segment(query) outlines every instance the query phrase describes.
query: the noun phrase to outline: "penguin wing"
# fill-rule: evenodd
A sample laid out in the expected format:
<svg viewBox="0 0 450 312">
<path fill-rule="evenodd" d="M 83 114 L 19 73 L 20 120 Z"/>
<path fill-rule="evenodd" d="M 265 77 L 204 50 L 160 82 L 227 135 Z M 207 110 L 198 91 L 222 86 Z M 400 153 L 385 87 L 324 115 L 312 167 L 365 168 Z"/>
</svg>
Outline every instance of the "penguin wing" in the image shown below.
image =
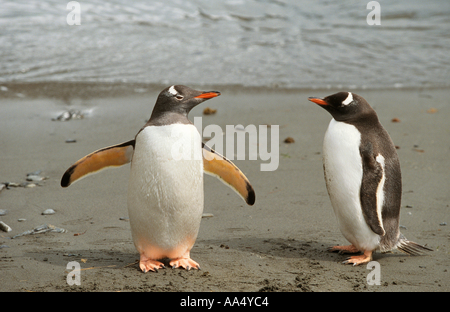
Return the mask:
<svg viewBox="0 0 450 312">
<path fill-rule="evenodd" d="M 253 205 L 255 202 L 255 193 L 253 188 L 248 180 L 238 167 L 229 160 L 212 149 L 203 143 L 202 142 L 203 152 L 203 164 L 205 173 L 219 178 L 223 182 L 229 186 L 241 196 L 245 200 L 248 205 Z"/>
<path fill-rule="evenodd" d="M 377 211 L 383 207 L 377 204 L 380 199 L 378 195 L 378 189 L 382 180 L 383 180 L 384 171 L 380 163 L 376 160 L 376 156 L 373 152 L 373 145 L 369 142 L 360 148 L 360 152 L 362 160 L 363 170 L 363 174 L 360 191 L 360 200 L 363 214 L 366 222 L 374 233 L 383 236 L 385 233 L 381 216 L 381 211 Z"/>
<path fill-rule="evenodd" d="M 103 148 L 83 157 L 66 170 L 61 180 L 61 187 L 67 187 L 78 180 L 87 176 L 87 175 L 96 173 L 108 167 L 118 167 L 130 162 L 134 152 L 135 140 L 131 140 L 120 144 Z"/>
</svg>

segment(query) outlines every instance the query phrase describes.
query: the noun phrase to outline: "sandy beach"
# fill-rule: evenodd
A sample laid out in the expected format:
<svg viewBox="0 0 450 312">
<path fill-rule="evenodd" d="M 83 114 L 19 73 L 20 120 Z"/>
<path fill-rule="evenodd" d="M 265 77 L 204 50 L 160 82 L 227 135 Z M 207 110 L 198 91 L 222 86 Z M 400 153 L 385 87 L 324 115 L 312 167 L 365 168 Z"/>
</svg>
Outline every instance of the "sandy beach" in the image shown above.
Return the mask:
<svg viewBox="0 0 450 312">
<path fill-rule="evenodd" d="M 141 273 L 136 262 L 138 256 L 131 239 L 126 200 L 129 166 L 107 170 L 82 180 L 66 189 L 60 188 L 60 179 L 65 170 L 78 159 L 97 149 L 132 139 L 150 115 L 160 89 L 143 85 L 101 85 L 50 83 L 6 84 L 0 93 L 0 182 L 24 183 L 29 173 L 41 170 L 38 175 L 47 178 L 34 187 L 11 186 L 0 191 L 0 208 L 7 211 L 0 219 L 13 229 L 9 232 L 0 232 L 0 291 L 202 291 L 206 292 L 257 291 L 352 291 L 361 292 L 450 291 L 450 220 L 449 215 L 450 157 L 450 89 L 433 89 L 353 90 L 372 105 L 397 146 L 402 168 L 403 192 L 401 219 L 402 232 L 408 239 L 430 247 L 433 251 L 423 256 L 413 257 L 397 252 L 374 255 L 381 267 L 381 285 L 368 285 L 366 277 L 372 271 L 365 266 L 341 265 L 346 256 L 326 252 L 328 246 L 347 243 L 338 229 L 324 183 L 322 165 L 322 140 L 331 117 L 327 112 L 306 99 L 310 96 L 325 96 L 342 90 L 271 90 L 213 86 L 193 88 L 222 91 L 222 95 L 193 109 L 189 118 L 202 117 L 203 127 L 213 123 L 225 129 L 227 125 L 279 125 L 279 168 L 270 172 L 259 171 L 262 160 L 238 160 L 234 161 L 247 176 L 256 191 L 256 204 L 249 207 L 229 188 L 213 177 L 205 176 L 205 212 L 213 217 L 203 218 L 197 241 L 191 252 L 192 258 L 200 263 L 202 270 L 163 269 L 156 273 Z M 67 263 L 77 261 L 81 267 L 80 285 L 67 285 Z M 64 229 L 65 233 L 52 232 L 12 237 L 42 225 L 50 225 Z M 51 120 L 71 108 L 86 114 L 82 119 L 65 121 Z M 218 110 L 213 116 L 201 114 L 206 106 Z M 293 137 L 294 143 L 283 143 L 286 137 Z M 53 209 L 55 214 L 41 215 L 47 209 Z"/>
</svg>

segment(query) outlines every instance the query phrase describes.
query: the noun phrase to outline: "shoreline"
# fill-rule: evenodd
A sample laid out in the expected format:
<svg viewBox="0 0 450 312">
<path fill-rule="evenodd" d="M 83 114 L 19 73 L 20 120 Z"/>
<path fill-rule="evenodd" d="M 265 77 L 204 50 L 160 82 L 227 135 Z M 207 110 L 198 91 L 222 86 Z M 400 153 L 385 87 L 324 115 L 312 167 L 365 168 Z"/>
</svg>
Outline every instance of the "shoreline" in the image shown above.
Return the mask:
<svg viewBox="0 0 450 312">
<path fill-rule="evenodd" d="M 411 90 L 407 89 L 357 90 L 376 110 L 380 120 L 398 147 L 403 177 L 403 197 L 400 223 L 402 232 L 408 239 L 433 248 L 434 252 L 418 257 L 411 257 L 396 251 L 391 254 L 375 253 L 374 260 L 381 264 L 381 286 L 367 285 L 366 278 L 370 271 L 365 266 L 357 267 L 342 265 L 345 256 L 326 252 L 326 248 L 334 244 L 347 244 L 337 227 L 323 180 L 321 155 L 322 139 L 331 116 L 307 100 L 308 96 L 325 96 L 340 90 L 330 89 L 295 90 L 209 86 L 197 86 L 202 89 L 217 89 L 222 95 L 193 109 L 188 118 L 203 117 L 203 125 L 216 124 L 224 129 L 227 124 L 279 125 L 279 168 L 271 172 L 260 172 L 261 161 L 237 160 L 233 162 L 248 176 L 256 192 L 256 206 L 249 207 L 230 189 L 213 177 L 205 177 L 205 209 L 212 217 L 202 219 L 199 235 L 191 255 L 202 267 L 202 271 L 162 270 L 158 273 L 143 274 L 134 263 L 138 256 L 131 239 L 126 201 L 129 166 L 107 170 L 87 178 L 64 190 L 59 185 L 62 174 L 73 162 L 96 149 L 126 141 L 132 138 L 149 117 L 158 93 L 164 86 L 138 84 L 44 83 L 0 83 L 9 90 L 0 92 L 0 119 L 3 129 L 0 133 L 0 182 L 25 182 L 27 173 L 42 170 L 41 176 L 49 177 L 34 188 L 14 187 L 0 191 L 0 208 L 8 211 L 0 220 L 12 227 L 12 232 L 0 232 L 0 251 L 1 291 L 317 291 L 450 291 L 449 243 L 450 231 L 448 214 L 450 199 L 448 192 L 450 170 L 447 165 L 450 146 L 447 123 L 450 116 L 450 88 Z M 82 270 L 80 287 L 67 285 L 67 264 L 72 261 L 80 262 Z M 9 238 L 43 224 L 49 224 L 65 229 L 66 233 L 50 232 Z M 51 120 L 70 107 L 87 113 L 84 119 L 65 121 Z M 207 106 L 218 110 L 214 115 L 202 115 Z M 47 208 L 57 212 L 51 215 L 41 215 Z M 296 142 L 289 144 L 283 142 L 286 137 L 292 137 Z"/>
<path fill-rule="evenodd" d="M 0 86 L 6 87 L 8 90 L 0 89 L 0 99 L 25 98 L 23 97 L 34 98 L 61 99 L 74 99 L 78 98 L 82 99 L 103 98 L 107 97 L 139 95 L 158 93 L 168 85 L 156 83 L 122 82 L 96 82 L 74 81 L 42 81 L 40 82 L 7 81 L 0 82 Z M 247 92 L 283 92 L 291 94 L 295 93 L 311 91 L 316 92 L 351 91 L 357 93 L 379 91 L 412 91 L 423 92 L 437 90 L 448 90 L 450 86 L 427 86 L 415 87 L 411 86 L 401 87 L 381 87 L 367 88 L 351 86 L 326 86 L 314 88 L 308 87 L 304 87 L 288 88 L 276 86 L 248 86 L 236 84 L 236 85 L 229 84 L 225 85 L 215 84 L 194 84 L 189 86 L 196 89 L 211 90 L 215 88 L 224 92 L 234 93 Z"/>
</svg>

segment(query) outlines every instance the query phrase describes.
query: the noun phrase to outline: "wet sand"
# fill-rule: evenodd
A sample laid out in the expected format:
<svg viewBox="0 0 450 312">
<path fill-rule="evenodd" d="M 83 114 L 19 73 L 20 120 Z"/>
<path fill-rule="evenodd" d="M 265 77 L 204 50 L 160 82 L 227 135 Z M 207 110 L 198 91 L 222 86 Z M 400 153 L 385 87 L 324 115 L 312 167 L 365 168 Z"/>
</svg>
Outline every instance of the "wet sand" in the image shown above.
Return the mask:
<svg viewBox="0 0 450 312">
<path fill-rule="evenodd" d="M 225 125 L 279 125 L 279 168 L 271 172 L 260 172 L 261 160 L 234 161 L 248 177 L 256 192 L 256 205 L 249 207 L 229 188 L 213 177 L 205 176 L 205 212 L 214 216 L 203 219 L 197 241 L 191 252 L 192 258 L 200 263 L 202 270 L 163 269 L 156 273 L 142 273 L 135 262 L 138 256 L 131 239 L 126 204 L 128 165 L 88 177 L 66 189 L 60 188 L 60 179 L 65 170 L 75 161 L 94 150 L 131 139 L 149 117 L 159 90 L 146 86 L 124 87 L 119 85 L 93 88 L 74 84 L 7 85 L 0 93 L 0 182 L 24 182 L 27 173 L 39 170 L 48 178 L 35 187 L 13 187 L 0 191 L 0 208 L 8 211 L 0 219 L 12 228 L 11 232 L 0 234 L 0 291 L 203 291 L 208 292 L 251 291 L 375 291 L 450 291 L 449 230 L 449 203 L 450 168 L 448 164 L 450 152 L 450 90 L 357 90 L 374 108 L 399 149 L 403 178 L 403 196 L 401 218 L 402 232 L 408 239 L 431 247 L 434 251 L 424 256 L 412 257 L 396 251 L 389 254 L 375 253 L 374 260 L 379 262 L 381 270 L 381 285 L 368 285 L 366 277 L 372 271 L 365 266 L 355 267 L 341 264 L 345 256 L 326 252 L 328 246 L 347 243 L 338 230 L 324 183 L 321 156 L 322 140 L 330 118 L 327 112 L 306 99 L 310 96 L 325 96 L 341 90 L 278 90 L 244 89 L 215 86 L 200 89 L 222 91 L 222 96 L 206 102 L 193 109 L 189 119 L 202 116 L 203 127 L 214 123 L 225 129 Z M 49 233 L 10 238 L 43 224 L 49 224 L 66 229 L 67 233 Z M 81 265 L 81 285 L 68 286 L 66 265 L 75 260 Z M 68 108 L 89 112 L 82 120 L 51 121 Z M 205 107 L 218 109 L 214 115 L 201 116 Z M 47 208 L 57 212 L 52 215 L 41 215 Z M 288 144 L 283 142 L 286 137 L 292 137 L 296 142 Z M 76 143 L 66 143 L 70 139 Z"/>
</svg>

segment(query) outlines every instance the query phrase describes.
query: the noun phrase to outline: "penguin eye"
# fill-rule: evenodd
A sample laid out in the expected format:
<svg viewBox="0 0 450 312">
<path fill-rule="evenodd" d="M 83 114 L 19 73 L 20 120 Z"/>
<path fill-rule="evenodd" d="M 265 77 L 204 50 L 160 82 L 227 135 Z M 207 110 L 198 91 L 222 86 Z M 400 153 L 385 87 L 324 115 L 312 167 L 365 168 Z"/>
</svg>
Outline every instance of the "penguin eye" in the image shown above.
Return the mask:
<svg viewBox="0 0 450 312">
<path fill-rule="evenodd" d="M 176 97 L 176 99 L 181 100 L 185 97 L 184 96 L 180 94 L 178 94 L 174 97 Z"/>
</svg>

